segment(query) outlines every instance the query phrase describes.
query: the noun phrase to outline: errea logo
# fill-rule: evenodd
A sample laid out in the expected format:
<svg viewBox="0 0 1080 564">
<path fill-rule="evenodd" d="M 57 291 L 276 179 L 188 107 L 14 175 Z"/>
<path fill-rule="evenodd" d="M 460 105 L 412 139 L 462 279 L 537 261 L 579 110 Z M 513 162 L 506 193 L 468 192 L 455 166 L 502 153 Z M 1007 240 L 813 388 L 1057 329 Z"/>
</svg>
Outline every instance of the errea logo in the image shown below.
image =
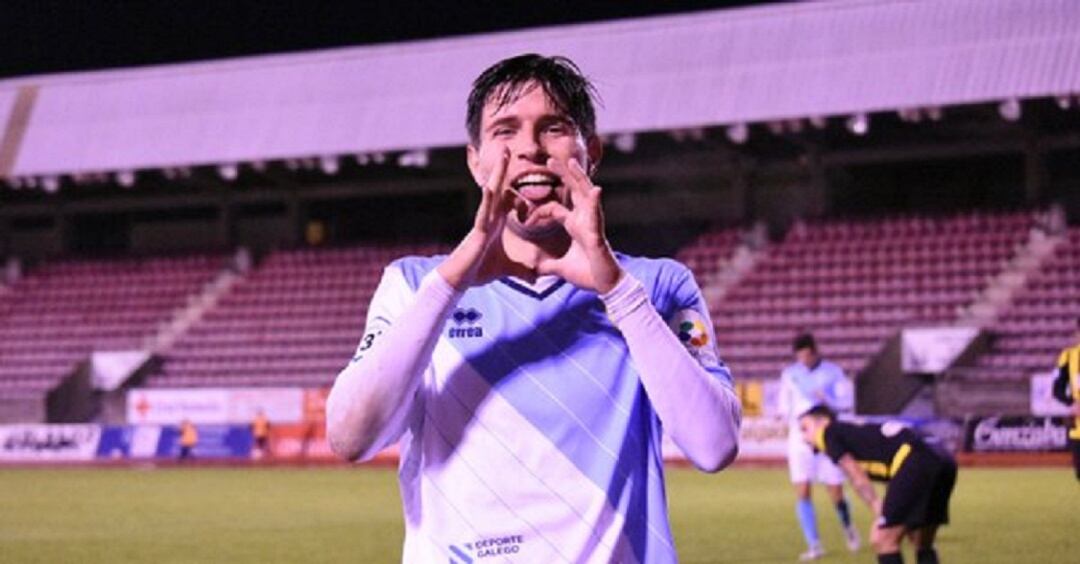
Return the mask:
<svg viewBox="0 0 1080 564">
<path fill-rule="evenodd" d="M 478 338 L 483 336 L 483 331 L 482 327 L 478 325 L 479 321 L 483 316 L 480 312 L 473 308 L 457 308 L 450 317 L 455 325 L 448 328 L 448 337 L 453 339 L 464 338 Z"/>
</svg>

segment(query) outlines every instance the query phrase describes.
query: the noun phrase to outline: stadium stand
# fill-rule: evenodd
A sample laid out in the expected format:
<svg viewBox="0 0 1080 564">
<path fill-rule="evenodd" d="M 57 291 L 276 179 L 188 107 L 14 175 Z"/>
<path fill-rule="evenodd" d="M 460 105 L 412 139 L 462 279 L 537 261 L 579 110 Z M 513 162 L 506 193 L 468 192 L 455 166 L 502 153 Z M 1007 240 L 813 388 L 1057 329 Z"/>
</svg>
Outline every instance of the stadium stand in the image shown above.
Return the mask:
<svg viewBox="0 0 1080 564">
<path fill-rule="evenodd" d="M 353 352 L 362 334 L 366 309 L 386 263 L 406 254 L 435 254 L 448 251 L 440 245 L 367 245 L 347 248 L 290 250 L 272 253 L 244 279 L 237 283 L 221 301 L 177 341 L 166 357 L 161 373 L 151 376 L 148 381 L 150 387 L 247 386 L 297 385 L 302 386 L 327 386 Z"/>
<path fill-rule="evenodd" d="M 727 280 L 741 249 L 753 247 L 752 232 L 732 227 L 710 229 L 681 249 L 676 256 L 693 270 L 713 312 L 721 354 L 741 380 L 774 378 L 791 357 L 790 340 L 797 331 L 814 331 L 825 354 L 855 376 L 895 332 L 904 326 L 953 324 L 1022 246 L 1034 222 L 1032 212 L 973 212 L 945 217 L 917 215 L 887 219 L 829 220 L 793 226 L 779 243 L 759 248 L 762 257 L 721 294 L 713 291 Z M 447 253 L 445 245 L 369 245 L 275 251 L 237 281 L 163 353 L 164 363 L 144 383 L 150 387 L 327 386 L 361 337 L 366 308 L 387 262 L 402 255 Z M 146 348 L 160 328 L 187 306 L 228 263 L 226 256 L 206 254 L 175 258 L 63 261 L 35 268 L 0 292 L 0 397 L 41 397 L 93 351 Z M 1075 229 L 991 327 L 992 347 L 971 366 L 956 369 L 957 378 L 1020 379 L 1046 366 L 1068 337 L 1080 300 L 1080 229 Z"/>
<path fill-rule="evenodd" d="M 191 256 L 108 260 L 70 260 L 47 264 L 33 270 L 10 286 L 9 291 L 0 294 L 0 397 L 41 397 L 93 351 L 133 350 L 143 348 L 161 326 L 212 278 L 225 261 L 225 257 L 211 254 L 200 254 Z"/>
<path fill-rule="evenodd" d="M 1031 279 L 1009 307 L 990 328 L 992 338 L 990 349 L 976 359 L 973 365 L 954 369 L 952 377 L 980 380 L 1026 380 L 1033 372 L 1044 372 L 1051 369 L 1060 350 L 1069 343 L 1075 330 L 1076 319 L 1080 308 L 1080 227 L 1068 230 L 1067 238 L 1044 267 Z"/>
<path fill-rule="evenodd" d="M 790 339 L 799 331 L 814 331 L 824 354 L 854 375 L 860 372 L 888 338 L 903 326 L 949 324 L 956 321 L 961 307 L 971 302 L 991 277 L 1001 270 L 1027 236 L 1033 217 L 1029 212 L 1001 213 L 974 212 L 950 217 L 914 216 L 880 220 L 833 220 L 794 226 L 768 256 L 721 301 L 711 305 L 722 355 L 741 378 L 772 378 L 791 360 Z"/>
<path fill-rule="evenodd" d="M 676 258 L 692 270 L 700 287 L 707 288 L 716 282 L 740 242 L 740 230 L 736 228 L 715 228 L 706 231 L 690 242 L 677 253 Z"/>
</svg>

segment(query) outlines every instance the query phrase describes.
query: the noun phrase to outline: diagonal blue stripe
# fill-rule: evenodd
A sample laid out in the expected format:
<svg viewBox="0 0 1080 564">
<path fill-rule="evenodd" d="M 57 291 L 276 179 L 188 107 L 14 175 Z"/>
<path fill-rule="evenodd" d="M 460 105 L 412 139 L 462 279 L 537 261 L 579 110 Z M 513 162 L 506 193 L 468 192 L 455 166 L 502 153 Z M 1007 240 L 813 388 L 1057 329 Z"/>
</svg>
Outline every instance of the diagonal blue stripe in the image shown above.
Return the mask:
<svg viewBox="0 0 1080 564">
<path fill-rule="evenodd" d="M 462 303 L 485 312 L 488 328 L 499 328 L 497 339 L 468 340 L 450 339 L 482 377 L 597 486 L 606 492 L 609 502 L 625 519 L 625 533 L 639 561 L 655 561 L 653 554 L 671 551 L 659 455 L 660 429 L 624 345 L 603 313 L 594 295 L 575 290 L 543 302 L 517 299 L 512 306 L 523 311 L 522 316 L 510 315 L 497 300 L 481 300 L 467 294 Z M 622 354 L 613 351 L 612 341 L 622 346 Z M 567 362 L 571 355 L 579 367 Z M 535 320 L 526 324 L 520 317 Z"/>
<path fill-rule="evenodd" d="M 471 564 L 473 561 L 471 557 L 463 551 L 453 545 L 448 546 L 452 552 L 466 564 Z"/>
</svg>

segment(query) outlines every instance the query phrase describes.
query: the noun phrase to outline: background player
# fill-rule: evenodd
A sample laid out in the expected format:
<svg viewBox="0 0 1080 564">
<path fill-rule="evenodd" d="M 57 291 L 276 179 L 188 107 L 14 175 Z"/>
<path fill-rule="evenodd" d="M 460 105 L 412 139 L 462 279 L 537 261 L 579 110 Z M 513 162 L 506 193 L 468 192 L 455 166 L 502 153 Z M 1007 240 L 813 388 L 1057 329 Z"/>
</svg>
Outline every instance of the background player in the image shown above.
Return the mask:
<svg viewBox="0 0 1080 564">
<path fill-rule="evenodd" d="M 905 532 L 917 549 L 917 564 L 936 564 L 938 559 L 934 546 L 938 526 L 948 523 L 948 503 L 957 477 L 957 466 L 951 456 L 929 446 L 914 432 L 899 422 L 861 425 L 837 421 L 835 413 L 826 406 L 820 405 L 812 408 L 799 418 L 801 434 L 805 441 L 840 465 L 858 495 L 873 510 L 875 518 L 870 537 L 881 564 L 903 564 L 900 545 Z M 883 499 L 879 499 L 870 479 L 890 482 Z"/>
<path fill-rule="evenodd" d="M 182 461 L 190 459 L 194 457 L 194 450 L 198 442 L 199 438 L 197 429 L 190 420 L 185 419 L 181 422 L 180 429 L 180 439 L 179 441 L 180 447 L 178 459 Z"/>
<path fill-rule="evenodd" d="M 600 189 L 589 179 L 601 157 L 590 84 L 569 59 L 524 55 L 499 62 L 477 77 L 468 103 L 468 167 L 483 193 L 472 229 L 449 256 L 407 257 L 389 265 L 369 307 L 367 328 L 352 362 L 340 373 L 327 400 L 327 432 L 333 450 L 348 459 L 364 459 L 402 438 L 400 480 L 406 525 L 404 562 L 467 561 L 496 555 L 524 562 L 673 562 L 676 558 L 667 515 L 660 448 L 661 425 L 698 468 L 714 472 L 734 460 L 741 411 L 727 369 L 717 356 L 712 325 L 695 281 L 687 268 L 671 260 L 650 260 L 613 254 L 604 231 Z"/>
<path fill-rule="evenodd" d="M 251 424 L 251 428 L 253 439 L 252 457 L 258 460 L 266 457 L 269 453 L 269 440 L 271 424 L 264 411 L 260 408 L 257 412 Z"/>
<path fill-rule="evenodd" d="M 1069 432 L 1068 439 L 1073 460 L 1075 475 L 1080 481 L 1080 401 L 1076 401 L 1080 398 L 1080 317 L 1077 321 L 1076 345 L 1064 349 L 1060 354 L 1057 365 L 1058 369 L 1058 375 L 1053 384 L 1053 395 L 1064 404 L 1071 406 L 1075 415 L 1072 427 Z"/>
<path fill-rule="evenodd" d="M 836 411 L 849 412 L 853 407 L 853 396 L 851 383 L 838 365 L 821 358 L 813 335 L 808 333 L 797 336 L 793 343 L 795 362 L 784 369 L 781 375 L 779 410 L 789 423 L 787 454 L 790 479 L 796 492 L 796 515 L 808 547 L 800 556 L 800 560 L 812 560 L 825 555 L 817 527 L 816 517 L 811 498 L 811 482 L 824 484 L 843 528 L 848 549 L 855 551 L 860 547 L 859 535 L 851 520 L 850 509 L 843 493 L 844 474 L 824 455 L 813 451 L 801 438 L 798 417 L 813 406 L 823 404 Z"/>
</svg>

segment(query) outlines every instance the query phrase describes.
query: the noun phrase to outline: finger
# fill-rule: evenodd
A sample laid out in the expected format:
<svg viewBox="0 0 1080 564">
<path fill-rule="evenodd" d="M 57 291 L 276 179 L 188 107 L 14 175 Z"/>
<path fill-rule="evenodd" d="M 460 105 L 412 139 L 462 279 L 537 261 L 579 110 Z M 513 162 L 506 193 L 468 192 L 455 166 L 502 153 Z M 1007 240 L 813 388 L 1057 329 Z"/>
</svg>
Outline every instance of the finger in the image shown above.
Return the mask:
<svg viewBox="0 0 1080 564">
<path fill-rule="evenodd" d="M 572 177 L 573 176 L 578 183 L 587 186 L 592 186 L 592 179 L 584 169 L 580 163 L 576 158 L 571 158 L 568 162 L 567 166 Z"/>
<path fill-rule="evenodd" d="M 494 190 L 502 185 L 508 167 L 509 157 L 509 149 L 504 147 L 498 158 L 484 185 Z"/>
<path fill-rule="evenodd" d="M 560 176 L 561 181 L 569 188 L 572 201 L 577 206 L 581 205 L 589 199 L 593 186 L 591 181 L 586 174 L 575 172 L 572 168 L 576 162 L 574 158 L 567 161 L 556 161 L 550 158 L 549 163 L 549 167 Z M 576 165 L 579 172 L 580 170 L 580 165 Z"/>
<path fill-rule="evenodd" d="M 551 201 L 541 205 L 531 212 L 528 219 L 525 223 L 526 226 L 530 226 L 547 219 L 553 219 L 562 225 L 570 215 L 570 211 L 560 203 L 555 201 Z"/>
<path fill-rule="evenodd" d="M 492 191 L 486 187 L 481 187 L 481 200 L 478 206 L 475 218 L 475 226 L 479 228 L 485 227 L 490 223 L 491 209 L 493 206 L 493 195 Z"/>
<path fill-rule="evenodd" d="M 523 204 L 526 208 L 526 210 L 531 212 L 536 206 L 532 201 L 526 198 L 516 189 L 512 187 L 508 187 L 505 194 L 507 208 L 513 208 L 519 203 Z"/>
<path fill-rule="evenodd" d="M 580 193 L 581 188 L 578 181 L 571 173 L 564 161 L 560 161 L 550 157 L 547 162 L 547 167 L 559 177 L 561 182 L 570 189 L 571 194 Z"/>
<path fill-rule="evenodd" d="M 570 159 L 568 166 L 571 175 L 579 185 L 583 186 L 583 195 L 588 197 L 591 201 L 598 201 L 602 191 L 601 187 L 593 183 L 592 179 L 576 159 Z"/>
<path fill-rule="evenodd" d="M 505 215 L 506 211 L 504 195 L 505 189 L 503 185 L 508 167 L 509 157 L 509 149 L 504 147 L 485 185 L 485 189 L 491 193 L 491 204 L 488 210 L 488 221 L 493 222 L 498 220 L 500 215 Z"/>
</svg>

